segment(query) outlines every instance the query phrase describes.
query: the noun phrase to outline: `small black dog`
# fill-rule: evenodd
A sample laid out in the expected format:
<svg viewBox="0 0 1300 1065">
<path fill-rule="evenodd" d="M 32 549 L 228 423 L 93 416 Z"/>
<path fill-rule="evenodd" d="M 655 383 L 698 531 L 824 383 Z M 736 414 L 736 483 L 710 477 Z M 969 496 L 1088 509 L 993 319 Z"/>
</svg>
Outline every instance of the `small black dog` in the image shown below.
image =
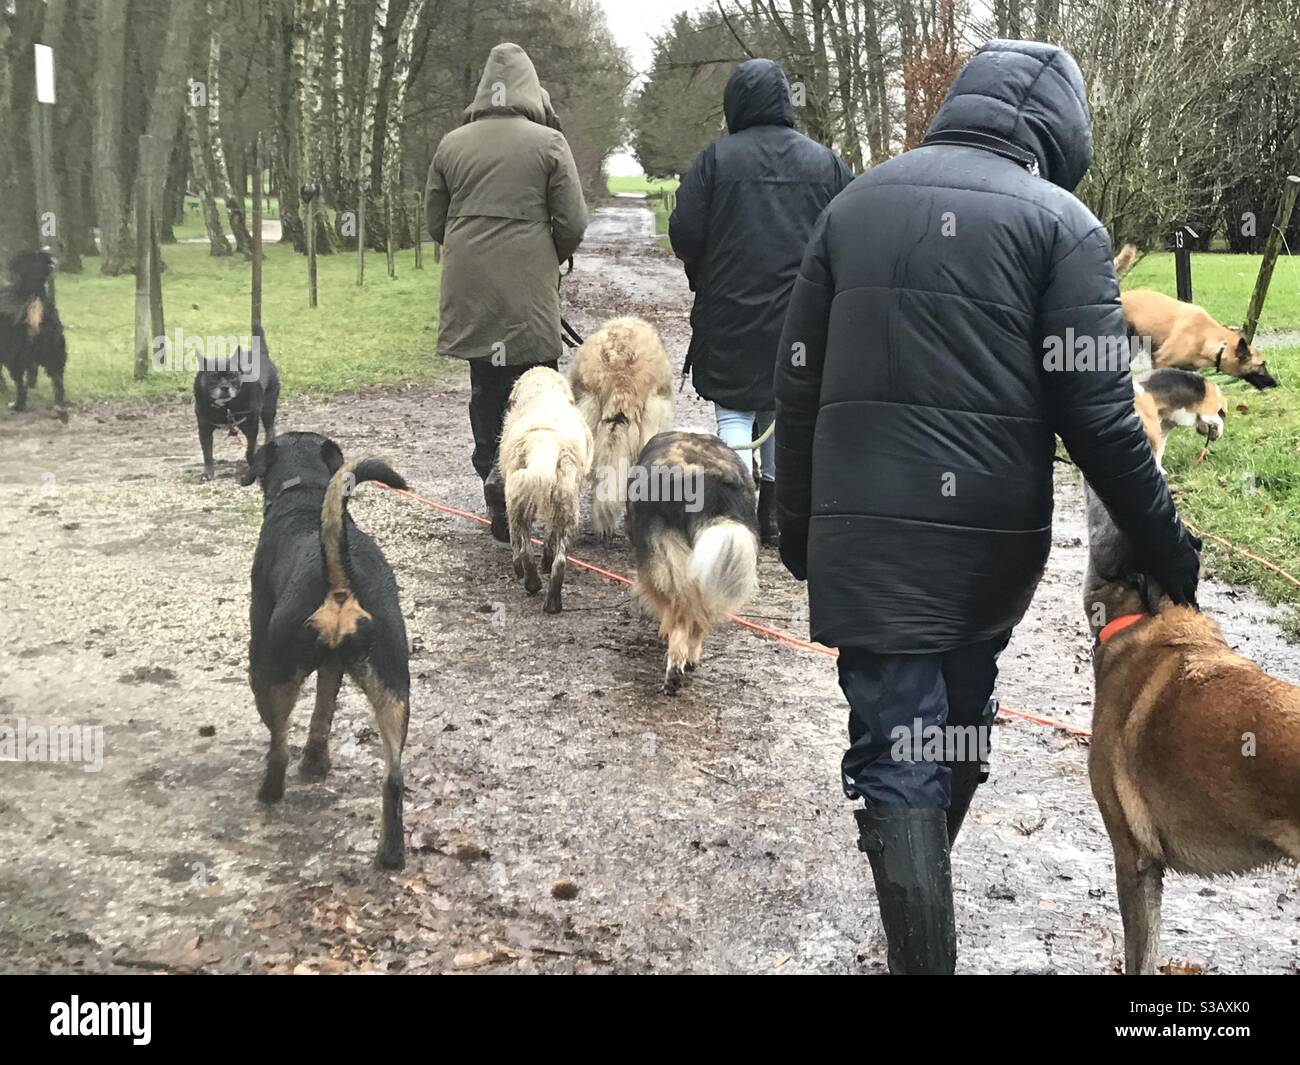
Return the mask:
<svg viewBox="0 0 1300 1065">
<path fill-rule="evenodd" d="M 242 431 L 246 440 L 246 462 L 251 466 L 257 446 L 259 421 L 265 430 L 268 443 L 275 438 L 275 425 L 280 387 L 279 372 L 270 357 L 264 331 L 259 323 L 254 328 L 254 342 L 250 354 L 237 349 L 233 356 L 202 360 L 194 381 L 194 406 L 204 463 L 204 480 L 210 480 L 214 477 L 213 434 L 218 428 L 228 428 L 232 435 L 235 429 Z"/>
<path fill-rule="evenodd" d="M 259 713 L 272 736 L 260 801 L 271 804 L 282 799 L 288 758 L 287 740 L 290 714 L 306 676 L 317 672 L 316 702 L 300 766 L 303 778 L 324 778 L 330 767 L 328 742 L 339 689 L 345 672 L 365 692 L 375 713 L 385 757 L 382 832 L 376 863 L 383 868 L 400 868 L 404 863 L 402 754 L 409 716 L 408 643 L 394 574 L 374 541 L 356 527 L 347 512 L 347 499 L 357 484 L 369 480 L 404 489 L 407 483 L 383 462 L 371 459 L 346 464 L 338 444 L 318 434 L 291 431 L 259 448 L 241 484 L 260 479 L 264 497 L 264 518 L 252 572 L 249 680 Z"/>
<path fill-rule="evenodd" d="M 67 357 L 66 344 L 61 322 L 47 286 L 54 269 L 54 258 L 46 251 L 31 251 L 17 254 L 8 265 L 12 283 L 0 289 L 0 363 L 14 378 L 17 399 L 10 406 L 14 412 L 26 410 L 28 390 L 35 386 L 39 367 L 45 370 L 53 386 L 55 406 L 61 417 L 66 417 L 64 378 Z"/>
</svg>

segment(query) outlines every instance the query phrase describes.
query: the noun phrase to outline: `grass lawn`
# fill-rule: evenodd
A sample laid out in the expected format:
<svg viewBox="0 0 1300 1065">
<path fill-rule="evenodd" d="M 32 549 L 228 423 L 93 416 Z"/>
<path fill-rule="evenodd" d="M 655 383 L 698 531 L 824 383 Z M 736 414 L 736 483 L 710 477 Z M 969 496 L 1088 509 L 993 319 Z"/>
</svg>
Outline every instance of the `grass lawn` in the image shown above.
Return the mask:
<svg viewBox="0 0 1300 1065">
<path fill-rule="evenodd" d="M 1194 302 L 1202 306 L 1217 320 L 1231 327 L 1239 327 L 1243 323 L 1258 271 L 1261 256 L 1225 254 L 1192 254 L 1192 293 Z M 1261 320 L 1260 332 L 1300 330 L 1300 259 L 1283 254 L 1276 265 Z M 1175 271 L 1173 253 L 1151 253 L 1140 260 L 1123 281 L 1122 288 L 1150 288 L 1172 296 L 1176 295 Z"/>
<path fill-rule="evenodd" d="M 1286 347 L 1267 351 L 1268 364 L 1282 386 L 1263 393 L 1222 374 L 1215 378 L 1229 400 L 1225 437 L 1211 446 L 1207 459 L 1199 467 L 1195 463 L 1205 440 L 1196 434 L 1181 432 L 1171 438 L 1164 462 L 1184 515 L 1205 532 L 1216 534 L 1300 576 L 1300 347 Z M 1224 325 L 1239 326 L 1244 318 L 1258 270 L 1259 256 L 1223 254 L 1192 254 L 1193 299 Z M 1206 554 L 1218 576 L 1256 586 L 1271 601 L 1293 604 L 1286 621 L 1289 637 L 1300 641 L 1300 589 L 1251 561 L 1207 539 Z M 1284 255 L 1276 266 L 1261 319 L 1260 334 L 1300 331 L 1300 261 Z M 1124 279 L 1123 288 L 1151 288 L 1172 295 L 1176 293 L 1173 253 L 1153 253 L 1143 258 Z"/>
<path fill-rule="evenodd" d="M 633 177 L 607 177 L 607 185 L 610 195 L 615 195 L 620 193 L 635 192 L 650 194 L 676 190 L 678 183 L 676 179 L 654 179 L 643 176 Z"/>
<path fill-rule="evenodd" d="M 1218 535 L 1300 576 L 1300 390 L 1300 347 L 1269 352 L 1270 367 L 1283 385 L 1263 393 L 1225 376 L 1216 376 L 1229 404 L 1225 435 L 1211 446 L 1204 463 L 1195 465 L 1205 439 L 1188 431 L 1173 434 L 1163 461 L 1183 514 L 1202 530 Z M 1252 561 L 1207 540 L 1206 552 L 1217 576 L 1255 586 L 1271 601 L 1292 604 L 1285 624 L 1290 638 L 1300 641 L 1300 590 Z"/>
<path fill-rule="evenodd" d="M 432 245 L 425 245 L 424 270 L 415 271 L 413 250 L 397 253 L 397 279 L 388 279 L 384 254 L 367 254 L 365 287 L 355 287 L 356 256 L 350 252 L 318 258 L 319 308 L 309 310 L 306 258 L 276 243 L 264 249 L 263 317 L 270 347 L 287 392 L 328 391 L 427 380 L 452 370 L 435 353 L 439 266 L 432 261 Z M 133 381 L 134 276 L 104 278 L 96 272 L 97 260 L 86 259 L 87 273 L 58 277 L 58 302 L 69 341 L 68 392 L 72 400 L 111 396 L 141 397 L 191 391 L 193 373 L 153 371 L 145 381 Z M 211 258 L 204 243 L 164 247 L 163 299 L 169 338 L 180 329 L 187 336 L 245 336 L 249 330 L 250 264 L 241 257 Z"/>
<path fill-rule="evenodd" d="M 654 179 L 643 177 L 611 177 L 607 179 L 607 186 L 611 196 L 627 192 L 638 192 L 647 194 L 648 204 L 654 211 L 660 246 L 666 251 L 671 252 L 671 245 L 667 237 L 668 227 L 668 218 L 674 204 L 676 191 L 679 183 L 674 179 Z"/>
</svg>

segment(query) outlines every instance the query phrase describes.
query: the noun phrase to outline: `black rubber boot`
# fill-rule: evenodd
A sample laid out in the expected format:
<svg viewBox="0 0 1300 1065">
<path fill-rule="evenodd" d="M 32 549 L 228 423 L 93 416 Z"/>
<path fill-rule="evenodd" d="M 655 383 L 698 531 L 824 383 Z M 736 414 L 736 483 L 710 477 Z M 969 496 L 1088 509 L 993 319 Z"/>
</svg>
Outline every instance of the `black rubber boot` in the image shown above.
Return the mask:
<svg viewBox="0 0 1300 1065">
<path fill-rule="evenodd" d="M 766 546 L 779 546 L 779 532 L 775 512 L 775 482 L 759 480 L 758 492 L 757 513 L 761 543 Z"/>
<path fill-rule="evenodd" d="M 980 760 L 948 763 L 952 773 L 950 785 L 951 791 L 951 800 L 947 815 L 947 828 L 950 847 L 955 842 L 976 790 L 979 785 L 987 781 L 989 774 L 988 762 Z M 990 729 L 998 709 L 997 699 L 989 698 L 980 725 L 985 730 Z"/>
<path fill-rule="evenodd" d="M 979 785 L 987 780 L 987 767 L 978 762 L 961 762 L 952 765 L 951 788 L 951 803 L 946 816 L 947 831 L 950 848 L 955 842 L 975 792 Z"/>
<path fill-rule="evenodd" d="M 942 809 L 872 808 L 855 812 L 860 834 L 859 846 L 869 857 L 877 892 L 879 909 L 887 940 L 889 972 L 897 975 L 954 974 L 956 959 L 956 940 L 946 815 Z"/>
<path fill-rule="evenodd" d="M 484 497 L 491 521 L 491 531 L 494 539 L 502 543 L 510 543 L 504 486 L 498 467 L 494 465 L 488 477 L 484 482 Z"/>
</svg>

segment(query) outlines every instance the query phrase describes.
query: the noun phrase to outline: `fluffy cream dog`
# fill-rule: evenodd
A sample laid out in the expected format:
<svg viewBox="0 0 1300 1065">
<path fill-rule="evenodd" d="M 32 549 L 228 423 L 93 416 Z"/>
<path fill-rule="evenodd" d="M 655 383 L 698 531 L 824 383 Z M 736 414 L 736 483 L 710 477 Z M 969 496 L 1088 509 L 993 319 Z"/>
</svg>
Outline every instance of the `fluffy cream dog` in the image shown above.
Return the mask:
<svg viewBox="0 0 1300 1065">
<path fill-rule="evenodd" d="M 533 522 L 540 521 L 544 527 L 543 570 L 550 574 L 544 609 L 548 614 L 561 611 L 567 541 L 579 525 L 581 492 L 592 460 L 592 433 L 575 405 L 569 383 L 555 370 L 539 366 L 523 374 L 513 387 L 500 443 L 499 462 L 504 484 L 515 575 L 524 578 L 526 591 L 531 595 L 540 590 L 541 582 L 533 557 L 530 540 Z"/>
<path fill-rule="evenodd" d="M 653 326 L 637 317 L 613 318 L 581 344 L 570 371 L 570 381 L 577 406 L 592 433 L 594 446 L 592 511 L 594 531 L 604 540 L 613 535 L 623 506 L 628 472 L 651 437 L 672 427 L 674 412 L 672 377 L 668 357 Z"/>
</svg>

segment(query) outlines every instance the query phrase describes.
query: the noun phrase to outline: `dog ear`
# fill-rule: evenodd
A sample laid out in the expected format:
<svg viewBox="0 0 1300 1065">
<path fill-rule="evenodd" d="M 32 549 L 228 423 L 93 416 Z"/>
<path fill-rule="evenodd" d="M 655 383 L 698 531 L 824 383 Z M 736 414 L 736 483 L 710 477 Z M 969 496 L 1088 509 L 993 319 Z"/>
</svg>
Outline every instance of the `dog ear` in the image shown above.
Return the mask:
<svg viewBox="0 0 1300 1065">
<path fill-rule="evenodd" d="M 271 440 L 258 448 L 247 470 L 240 479 L 240 485 L 249 486 L 256 480 L 264 479 L 274 460 L 276 444 L 275 440 Z"/>
<path fill-rule="evenodd" d="M 331 439 L 326 439 L 321 446 L 321 456 L 332 476 L 339 469 L 344 465 L 344 456 L 338 445 Z"/>
<path fill-rule="evenodd" d="M 1252 357 L 1252 353 L 1248 344 L 1244 337 L 1239 337 L 1236 349 L 1236 356 L 1239 361 L 1249 361 Z"/>
</svg>

